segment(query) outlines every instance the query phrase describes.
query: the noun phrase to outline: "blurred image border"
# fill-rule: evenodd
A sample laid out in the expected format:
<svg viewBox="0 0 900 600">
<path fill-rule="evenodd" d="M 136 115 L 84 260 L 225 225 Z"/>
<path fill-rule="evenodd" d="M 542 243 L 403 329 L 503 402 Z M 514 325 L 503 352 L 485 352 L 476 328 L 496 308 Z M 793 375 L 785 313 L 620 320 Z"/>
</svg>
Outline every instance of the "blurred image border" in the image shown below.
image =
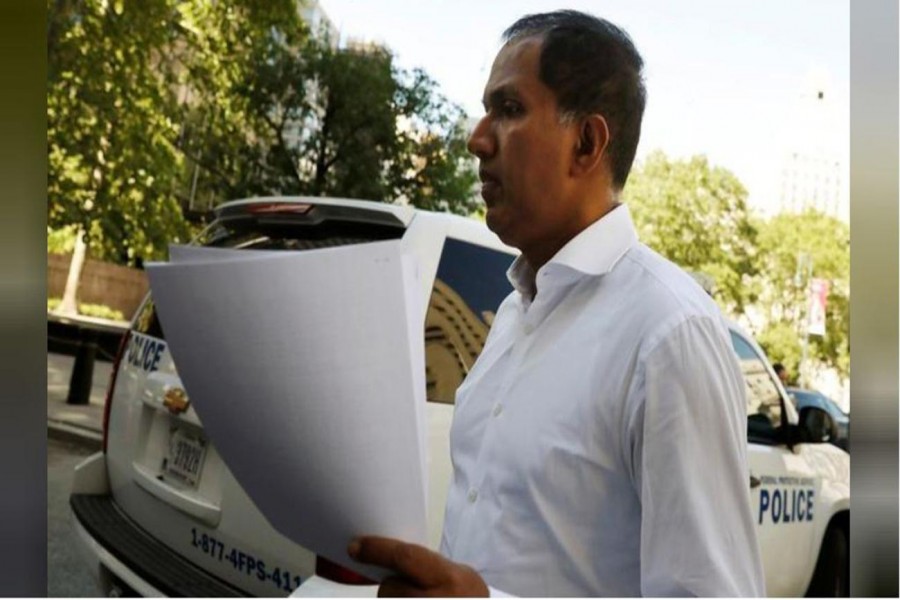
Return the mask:
<svg viewBox="0 0 900 600">
<path fill-rule="evenodd" d="M 0 170 L 2 214 L 0 221 L 0 286 L 3 292 L 0 308 L 0 372 L 2 376 L 2 412 L 0 418 L 0 454 L 3 489 L 0 499 L 0 596 L 43 596 L 47 595 L 47 465 L 45 384 L 46 320 L 46 203 L 47 177 L 46 94 L 47 79 L 46 46 L 47 2 L 32 0 L 7 0 L 0 3 L 0 113 Z"/>
<path fill-rule="evenodd" d="M 851 596 L 898 596 L 898 163 L 898 7 L 895 0 L 871 0 L 850 3 L 851 77 L 851 284 L 853 297 L 850 317 L 852 425 L 850 588 Z"/>
</svg>

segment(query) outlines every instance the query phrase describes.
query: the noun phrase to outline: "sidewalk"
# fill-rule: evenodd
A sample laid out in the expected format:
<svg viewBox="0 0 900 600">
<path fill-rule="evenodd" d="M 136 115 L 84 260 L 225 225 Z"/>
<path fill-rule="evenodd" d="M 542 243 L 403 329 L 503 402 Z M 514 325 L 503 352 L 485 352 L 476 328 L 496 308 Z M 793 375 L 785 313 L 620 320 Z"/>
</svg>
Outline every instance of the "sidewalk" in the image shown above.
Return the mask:
<svg viewBox="0 0 900 600">
<path fill-rule="evenodd" d="M 90 400 L 88 405 L 71 405 L 66 402 L 70 377 L 75 357 L 65 355 L 48 353 L 48 378 L 47 409 L 48 437 L 77 442 L 94 449 L 99 450 L 102 444 L 102 422 L 106 390 L 112 368 L 112 363 L 99 360 L 95 362 Z"/>
</svg>

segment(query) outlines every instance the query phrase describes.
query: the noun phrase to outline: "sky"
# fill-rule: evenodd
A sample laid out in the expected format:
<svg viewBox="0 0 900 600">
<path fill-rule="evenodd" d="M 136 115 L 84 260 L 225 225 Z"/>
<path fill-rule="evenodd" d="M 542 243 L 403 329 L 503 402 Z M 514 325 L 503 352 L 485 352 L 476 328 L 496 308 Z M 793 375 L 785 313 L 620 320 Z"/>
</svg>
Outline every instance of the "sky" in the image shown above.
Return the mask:
<svg viewBox="0 0 900 600">
<path fill-rule="evenodd" d="M 394 52 L 400 67 L 421 67 L 440 84 L 441 93 L 475 117 L 482 116 L 481 95 L 504 29 L 523 14 L 566 8 L 581 10 L 610 20 L 628 31 L 644 59 L 648 97 L 637 160 L 656 148 L 677 159 L 704 153 L 713 164 L 733 171 L 749 190 L 751 206 L 767 215 L 777 209 L 778 182 L 784 158 L 796 138 L 796 122 L 803 113 L 799 99 L 809 78 L 828 81 L 833 107 L 829 121 L 834 129 L 825 133 L 843 153 L 846 174 L 849 154 L 849 0 L 571 0 L 566 3 L 543 0 L 318 0 L 321 6 L 344 38 L 381 42 Z"/>
</svg>

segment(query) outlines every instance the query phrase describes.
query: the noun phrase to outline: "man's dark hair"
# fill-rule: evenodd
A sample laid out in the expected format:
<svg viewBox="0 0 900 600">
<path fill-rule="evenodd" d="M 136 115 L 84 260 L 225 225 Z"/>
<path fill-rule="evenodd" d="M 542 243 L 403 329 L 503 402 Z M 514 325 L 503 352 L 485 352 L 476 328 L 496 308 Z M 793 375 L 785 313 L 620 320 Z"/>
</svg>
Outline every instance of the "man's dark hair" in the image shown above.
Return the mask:
<svg viewBox="0 0 900 600">
<path fill-rule="evenodd" d="M 540 80 L 555 93 L 561 116 L 565 120 L 575 120 L 597 112 L 605 116 L 610 132 L 608 150 L 614 185 L 619 189 L 624 187 L 634 159 L 640 135 L 642 117 L 646 101 L 646 92 L 642 76 L 643 61 L 627 33 L 606 20 L 572 10 L 562 10 L 554 12 L 528 15 L 518 20 L 503 33 L 503 40 L 507 42 L 534 36 L 541 37 Z"/>
<path fill-rule="evenodd" d="M 785 371 L 785 367 L 780 363 L 774 363 L 773 368 L 774 372 L 779 375 L 783 372 Z"/>
</svg>

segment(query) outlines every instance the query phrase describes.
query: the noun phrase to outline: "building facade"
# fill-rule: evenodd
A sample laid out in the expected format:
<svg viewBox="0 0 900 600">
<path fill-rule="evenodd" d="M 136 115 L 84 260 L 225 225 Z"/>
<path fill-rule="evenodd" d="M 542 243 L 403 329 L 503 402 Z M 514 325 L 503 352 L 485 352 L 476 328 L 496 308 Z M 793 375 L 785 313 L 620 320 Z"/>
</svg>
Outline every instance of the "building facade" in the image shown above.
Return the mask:
<svg viewBox="0 0 900 600">
<path fill-rule="evenodd" d="M 813 70 L 806 76 L 792 119 L 792 128 L 786 132 L 788 139 L 788 149 L 784 158 L 780 179 L 779 199 L 781 212 L 802 212 L 808 209 L 813 209 L 849 223 L 849 191 L 847 150 L 849 142 L 848 118 L 837 101 L 834 87 L 829 76 L 821 71 Z"/>
</svg>

